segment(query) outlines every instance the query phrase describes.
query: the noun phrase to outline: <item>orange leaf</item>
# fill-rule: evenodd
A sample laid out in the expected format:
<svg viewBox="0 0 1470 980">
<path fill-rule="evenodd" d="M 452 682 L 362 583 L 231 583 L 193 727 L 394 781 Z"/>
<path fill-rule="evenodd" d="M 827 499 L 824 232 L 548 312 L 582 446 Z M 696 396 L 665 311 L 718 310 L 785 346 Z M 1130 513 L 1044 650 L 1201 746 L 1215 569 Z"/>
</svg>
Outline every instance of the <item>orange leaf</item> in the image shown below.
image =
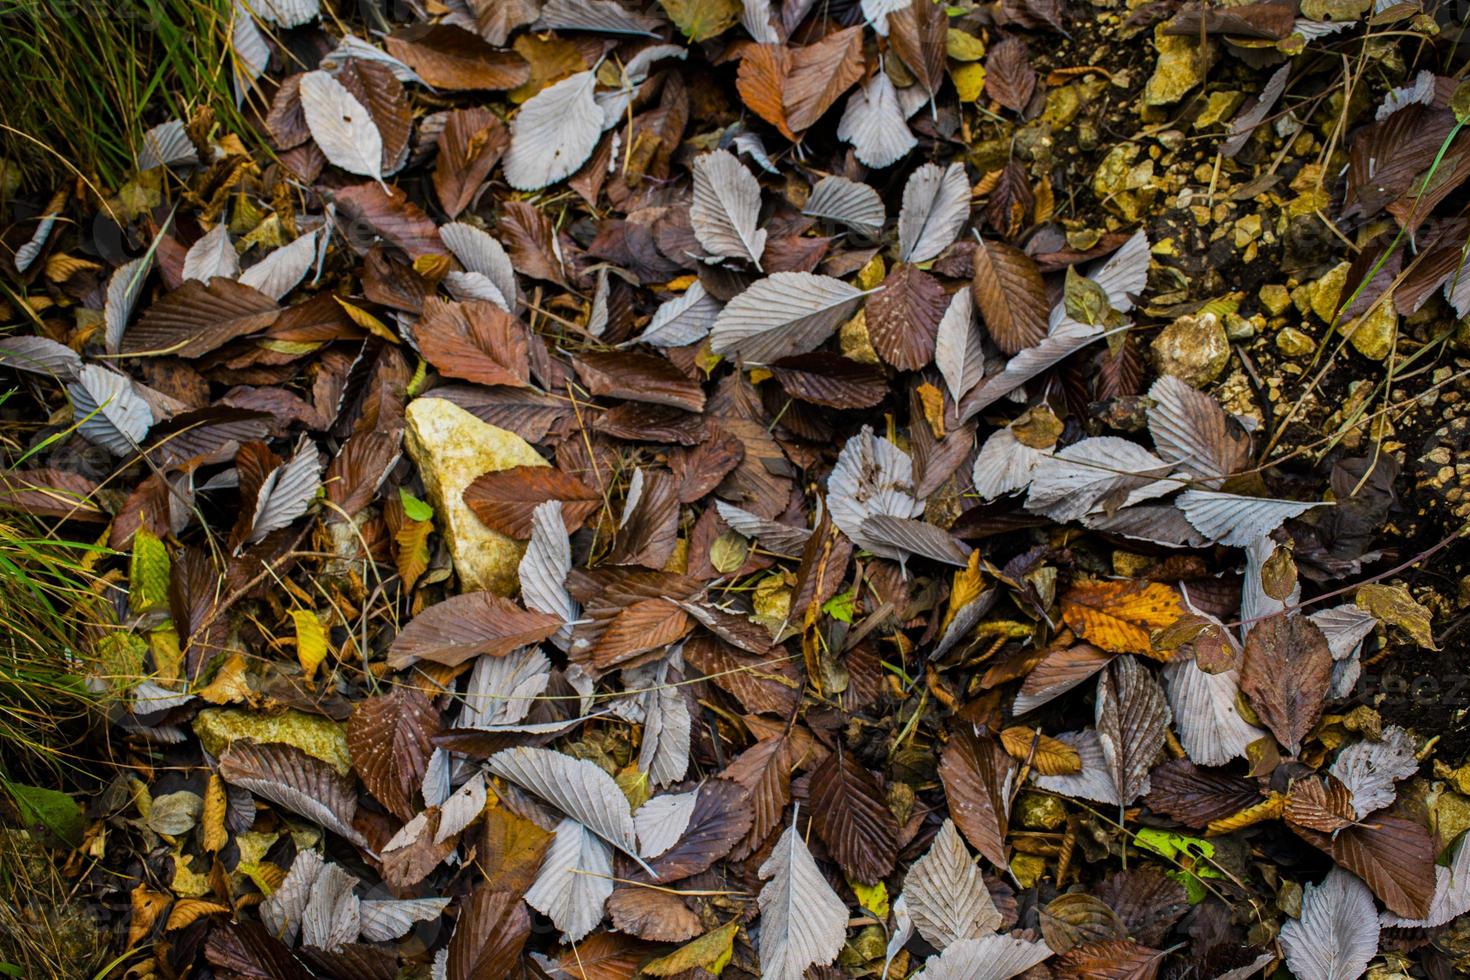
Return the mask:
<svg viewBox="0 0 1470 980">
<path fill-rule="evenodd" d="M 751 45 L 739 65 L 737 75 L 737 89 L 743 101 L 751 111 L 776 127 L 785 136 L 794 142 L 797 138 L 788 123 L 782 95 L 786 86 L 790 60 L 785 47 L 775 44 Z"/>
<path fill-rule="evenodd" d="M 1177 591 L 1166 585 L 1136 581 L 1080 581 L 1063 596 L 1061 602 L 1064 620 L 1077 634 L 1102 649 L 1118 653 L 1139 653 L 1167 660 L 1167 654 L 1156 653 L 1150 635 L 1152 631 L 1170 626 L 1184 613 Z"/>
</svg>

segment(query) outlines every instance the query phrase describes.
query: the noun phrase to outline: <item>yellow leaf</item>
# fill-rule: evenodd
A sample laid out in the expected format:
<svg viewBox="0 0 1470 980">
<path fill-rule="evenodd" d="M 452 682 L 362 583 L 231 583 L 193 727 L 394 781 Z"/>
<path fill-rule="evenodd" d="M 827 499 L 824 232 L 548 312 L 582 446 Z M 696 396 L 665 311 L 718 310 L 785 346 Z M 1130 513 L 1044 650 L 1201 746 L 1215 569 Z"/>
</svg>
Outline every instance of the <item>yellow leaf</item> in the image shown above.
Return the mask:
<svg viewBox="0 0 1470 980">
<path fill-rule="evenodd" d="M 252 693 L 246 678 L 246 663 L 242 656 L 237 653 L 230 655 L 209 684 L 196 692 L 200 697 L 213 704 L 220 705 L 245 700 Z"/>
<path fill-rule="evenodd" d="M 951 77 L 954 83 L 959 98 L 962 102 L 973 103 L 979 100 L 984 88 L 985 80 L 985 70 L 982 64 L 976 62 L 956 66 L 951 72 Z"/>
<path fill-rule="evenodd" d="M 149 934 L 153 925 L 171 900 L 169 895 L 151 890 L 145 886 L 139 885 L 130 892 L 131 916 L 127 946 L 131 948 L 136 945 Z"/>
<path fill-rule="evenodd" d="M 959 611 L 978 599 L 985 590 L 985 580 L 980 568 L 980 550 L 970 552 L 967 568 L 954 573 L 948 608 L 941 628 L 947 628 Z"/>
<path fill-rule="evenodd" d="M 418 579 L 427 569 L 430 559 L 428 540 L 434 526 L 431 521 L 406 520 L 395 536 L 397 547 L 396 562 L 399 574 L 406 588 L 411 590 Z"/>
<path fill-rule="evenodd" d="M 224 782 L 218 774 L 211 774 L 205 789 L 201 819 L 200 823 L 201 827 L 202 844 L 205 850 L 212 853 L 221 850 L 228 841 L 228 833 L 225 826 L 228 803 L 227 793 Z"/>
<path fill-rule="evenodd" d="M 948 28 L 946 38 L 946 53 L 948 57 L 956 61 L 965 62 L 972 62 L 979 61 L 984 55 L 986 50 L 983 41 L 968 32 L 954 28 Z"/>
<path fill-rule="evenodd" d="M 870 886 L 853 880 L 849 878 L 848 882 L 859 901 L 860 906 L 873 914 L 876 918 L 886 921 L 890 910 L 889 896 L 885 884 L 881 880 Z"/>
<path fill-rule="evenodd" d="M 738 920 L 733 920 L 725 925 L 711 931 L 669 954 L 645 964 L 642 968 L 642 973 L 659 977 L 671 976 L 697 968 L 702 968 L 717 975 L 729 961 L 733 952 L 733 942 L 739 928 Z"/>
<path fill-rule="evenodd" d="M 313 610 L 306 609 L 298 609 L 291 612 L 295 627 L 297 656 L 307 679 L 313 679 L 320 665 L 324 660 L 328 651 L 328 646 L 325 628 Z"/>
<path fill-rule="evenodd" d="M 165 925 L 165 931 L 172 931 L 186 927 L 204 916 L 231 912 L 228 906 L 200 899 L 181 899 L 174 906 Z"/>
<path fill-rule="evenodd" d="M 921 402 L 925 418 L 935 439 L 943 439 L 945 434 L 943 393 L 933 383 L 925 382 L 918 386 L 917 393 Z"/>
<path fill-rule="evenodd" d="M 1210 836 L 1220 836 L 1259 823 L 1278 818 L 1284 813 L 1286 798 L 1283 794 L 1273 794 L 1270 798 L 1246 808 L 1236 814 L 1209 822 L 1205 833 Z"/>
<path fill-rule="evenodd" d="M 1356 596 L 1356 604 L 1383 622 L 1401 627 L 1421 647 L 1432 650 L 1438 650 L 1433 638 L 1430 611 L 1412 597 L 1405 586 L 1398 585 L 1368 584 L 1359 587 Z"/>
<path fill-rule="evenodd" d="M 660 4 L 681 32 L 691 41 L 698 42 L 714 37 L 733 26 L 739 19 L 743 11 L 742 0 L 659 0 Z"/>
<path fill-rule="evenodd" d="M 395 344 L 400 342 L 395 333 L 382 321 L 372 314 L 354 305 L 334 296 L 335 300 L 353 322 L 376 336 Z"/>
<path fill-rule="evenodd" d="M 1114 581 L 1083 580 L 1076 583 L 1061 599 L 1063 618 L 1073 631 L 1094 645 L 1110 652 L 1144 654 L 1167 660 L 1167 653 L 1157 652 L 1151 640 L 1150 632 L 1171 626 L 1183 613 L 1179 595 L 1173 588 L 1162 584 L 1134 580 Z"/>
<path fill-rule="evenodd" d="M 1025 761 L 1029 759 L 1032 766 L 1038 773 L 1048 776 L 1066 775 L 1079 773 L 1082 768 L 1080 756 L 1072 746 L 1025 726 L 1013 726 L 1000 732 L 1001 744 L 1005 751 L 1015 759 Z"/>
</svg>

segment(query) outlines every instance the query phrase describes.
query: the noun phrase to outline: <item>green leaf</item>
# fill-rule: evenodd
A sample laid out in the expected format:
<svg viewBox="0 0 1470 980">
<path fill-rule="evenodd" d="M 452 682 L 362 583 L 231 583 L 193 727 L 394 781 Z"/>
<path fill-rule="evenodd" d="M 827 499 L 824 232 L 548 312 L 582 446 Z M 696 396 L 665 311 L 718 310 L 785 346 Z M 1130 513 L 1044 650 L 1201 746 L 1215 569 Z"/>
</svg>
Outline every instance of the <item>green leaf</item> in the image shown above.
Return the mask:
<svg viewBox="0 0 1470 980">
<path fill-rule="evenodd" d="M 60 841 L 68 846 L 74 847 L 80 844 L 85 826 L 85 818 L 81 807 L 66 794 L 59 791 L 7 781 L 5 785 L 20 812 L 21 823 L 29 827 L 39 826 L 47 830 Z"/>
<path fill-rule="evenodd" d="M 170 574 L 170 561 L 165 545 L 144 527 L 139 527 L 134 536 L 129 575 L 130 605 L 134 615 L 168 607 L 167 592 Z"/>
<path fill-rule="evenodd" d="M 855 588 L 834 596 L 823 605 L 822 611 L 835 619 L 848 623 L 853 621 L 856 592 Z"/>
<path fill-rule="evenodd" d="M 428 521 L 432 519 L 434 511 L 431 505 L 411 494 L 401 487 L 399 491 L 400 499 L 406 515 L 411 519 L 417 521 Z"/>
</svg>

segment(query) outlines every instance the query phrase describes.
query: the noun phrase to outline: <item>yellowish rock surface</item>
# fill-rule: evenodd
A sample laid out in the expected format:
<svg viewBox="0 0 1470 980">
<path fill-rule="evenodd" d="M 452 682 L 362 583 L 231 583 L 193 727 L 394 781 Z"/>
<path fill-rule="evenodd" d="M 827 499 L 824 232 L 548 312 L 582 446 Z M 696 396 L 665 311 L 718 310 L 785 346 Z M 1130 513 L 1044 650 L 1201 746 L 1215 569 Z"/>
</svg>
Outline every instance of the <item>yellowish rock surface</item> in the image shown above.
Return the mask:
<svg viewBox="0 0 1470 980">
<path fill-rule="evenodd" d="M 435 511 L 436 525 L 445 536 L 462 591 L 489 591 L 508 597 L 519 589 L 518 564 L 526 545 L 484 526 L 463 501 L 463 491 L 478 475 L 519 466 L 550 465 L 531 445 L 514 433 L 484 422 L 457 405 L 441 398 L 423 397 L 410 402 L 406 410 L 405 446 L 418 468 Z"/>
</svg>

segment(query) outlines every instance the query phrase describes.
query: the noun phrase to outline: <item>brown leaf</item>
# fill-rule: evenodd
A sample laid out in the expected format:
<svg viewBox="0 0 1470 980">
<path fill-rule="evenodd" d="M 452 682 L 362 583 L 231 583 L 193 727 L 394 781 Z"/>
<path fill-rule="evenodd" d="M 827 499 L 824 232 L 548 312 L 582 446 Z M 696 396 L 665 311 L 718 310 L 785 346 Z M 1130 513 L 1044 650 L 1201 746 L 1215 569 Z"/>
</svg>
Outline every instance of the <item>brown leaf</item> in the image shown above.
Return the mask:
<svg viewBox="0 0 1470 980">
<path fill-rule="evenodd" d="M 1070 950 L 1054 962 L 1054 975 L 1061 980 L 1154 980 L 1165 952 L 1125 939 L 1117 939 L 1079 946 Z"/>
<path fill-rule="evenodd" d="M 1160 946 L 1173 925 L 1192 908 L 1184 885 L 1151 868 L 1129 868 L 1111 875 L 1098 884 L 1095 895 L 1115 911 L 1126 927 L 1126 935 L 1145 945 Z"/>
<path fill-rule="evenodd" d="M 643 469 L 642 490 L 634 506 L 631 500 L 626 506 L 632 510 L 624 514 L 622 526 L 619 530 L 607 558 L 611 564 L 638 565 L 657 570 L 664 567 L 672 555 L 678 540 L 679 514 L 678 483 L 668 471 L 659 469 Z"/>
<path fill-rule="evenodd" d="M 278 150 L 290 150 L 305 143 L 312 137 L 300 101 L 300 81 L 305 73 L 297 72 L 285 78 L 275 92 L 270 109 L 264 121 L 265 126 Z"/>
<path fill-rule="evenodd" d="M 455 218 L 468 207 L 509 145 L 509 132 L 497 116 L 482 106 L 448 111 L 443 131 L 437 138 L 437 156 L 433 177 L 436 196 L 449 218 Z"/>
<path fill-rule="evenodd" d="M 482 819 L 479 854 L 479 864 L 485 876 L 485 887 L 504 891 L 519 896 L 530 888 L 554 836 L 527 819 L 509 811 L 503 806 L 495 806 L 486 810 Z"/>
<path fill-rule="evenodd" d="M 1220 770 L 1198 767 L 1187 759 L 1171 759 L 1160 764 L 1150 773 L 1150 790 L 1144 801 L 1149 808 L 1190 827 L 1202 829 L 1215 820 L 1230 816 L 1260 802 L 1261 794 L 1251 782 Z"/>
<path fill-rule="evenodd" d="M 1005 841 L 1008 825 L 1008 800 L 1005 794 L 1006 779 L 1014 771 L 1014 763 L 995 741 L 980 739 L 964 729 L 954 734 L 942 752 L 939 773 L 944 788 L 950 814 L 965 837 L 981 854 L 998 866 L 1007 868 L 1009 861 Z"/>
<path fill-rule="evenodd" d="M 474 16 L 477 30 L 491 45 L 498 47 L 504 45 L 510 34 L 517 28 L 533 23 L 540 14 L 541 3 L 537 0 L 468 0 L 468 5 Z"/>
<path fill-rule="evenodd" d="M 348 57 L 334 76 L 368 111 L 381 136 L 383 146 L 382 161 L 382 173 L 392 173 L 406 159 L 413 121 L 412 110 L 402 85 L 387 66 L 378 62 Z"/>
<path fill-rule="evenodd" d="M 715 637 L 704 635 L 690 637 L 683 648 L 686 662 L 705 675 L 715 684 L 732 694 L 748 712 L 763 712 L 785 716 L 794 707 L 802 686 L 792 661 L 748 654 Z"/>
<path fill-rule="evenodd" d="M 432 749 L 431 739 L 440 729 L 439 715 L 423 692 L 411 687 L 399 686 L 386 695 L 366 699 L 356 704 L 347 725 L 346 739 L 355 769 L 369 791 L 391 812 L 404 821 L 412 820 L 418 809 L 414 802 L 421 786 Z"/>
<path fill-rule="evenodd" d="M 986 221 L 1003 237 L 1010 238 L 1018 234 L 1027 222 L 1035 203 L 1035 197 L 1028 182 L 1026 168 L 1018 159 L 1012 158 L 1003 168 L 986 204 Z"/>
<path fill-rule="evenodd" d="M 607 909 L 617 930 L 646 940 L 662 942 L 683 942 L 703 932 L 700 918 L 676 894 L 639 887 L 618 887 L 607 900 Z"/>
<path fill-rule="evenodd" d="M 670 468 L 678 484 L 678 498 L 681 503 L 694 503 L 713 491 L 744 459 L 745 445 L 737 438 L 715 425 L 708 436 L 699 444 L 687 449 L 679 448 L 670 453 Z"/>
<path fill-rule="evenodd" d="M 885 279 L 882 289 L 868 297 L 865 306 L 867 328 L 872 345 L 885 362 L 901 370 L 918 370 L 929 364 L 933 357 L 938 325 L 948 305 L 948 298 L 936 279 L 914 266 L 899 264 Z"/>
<path fill-rule="evenodd" d="M 38 517 L 48 517 L 98 522 L 104 522 L 109 518 L 91 498 L 98 486 L 80 474 L 56 468 L 43 467 L 34 469 L 14 469 L 0 473 L 0 510 L 9 509 L 24 511 Z"/>
<path fill-rule="evenodd" d="M 1337 778 L 1327 773 L 1320 778 L 1309 776 L 1296 780 L 1286 793 L 1285 818 L 1289 823 L 1325 833 L 1334 833 L 1356 822 L 1357 816 L 1351 791 Z"/>
<path fill-rule="evenodd" d="M 388 471 L 400 457 L 401 437 L 395 432 L 370 429 L 354 433 L 344 444 L 327 468 L 323 481 L 327 499 L 337 508 L 327 512 L 327 520 L 342 520 L 341 513 L 353 517 L 371 503 Z"/>
<path fill-rule="evenodd" d="M 785 391 L 793 397 L 814 404 L 841 409 L 870 408 L 880 403 L 887 395 L 889 388 L 882 370 L 830 352 L 819 351 L 779 359 L 768 366 L 772 374 Z"/>
<path fill-rule="evenodd" d="M 476 35 L 447 24 L 433 25 L 420 23 L 398 31 L 384 38 L 389 53 L 407 64 L 430 86 L 451 90 L 508 90 L 525 83 L 530 77 L 530 65 L 515 52 L 495 48 Z"/>
<path fill-rule="evenodd" d="M 788 123 L 784 99 L 790 68 L 790 54 L 782 44 L 756 44 L 746 48 L 737 70 L 737 89 L 745 105 L 758 116 L 774 126 L 787 138 L 795 142 L 797 137 Z"/>
<path fill-rule="evenodd" d="M 390 842 L 391 847 L 385 847 L 381 855 L 381 869 L 384 882 L 392 889 L 405 890 L 417 885 L 436 869 L 456 848 L 456 838 L 452 835 L 436 841 L 441 814 L 437 807 L 429 807 L 402 828 Z"/>
<path fill-rule="evenodd" d="M 649 862 L 657 876 L 657 883 L 662 885 L 701 873 L 725 856 L 752 830 L 754 815 L 748 794 L 731 773 L 732 764 L 721 777 L 709 780 L 699 787 L 693 812 L 681 837 L 670 849 Z M 635 874 L 635 880 L 648 881 L 647 873 L 640 868 Z"/>
<path fill-rule="evenodd" d="M 1102 900 L 1090 894 L 1075 892 L 1058 896 L 1040 910 L 1040 926 L 1047 945 L 1059 955 L 1079 946 L 1127 938 L 1127 930 L 1118 915 Z"/>
<path fill-rule="evenodd" d="M 1302 740 L 1318 720 L 1331 685 L 1332 655 L 1327 641 L 1321 630 L 1305 615 L 1278 613 L 1253 625 L 1246 637 L 1239 685 L 1264 725 L 1271 730 L 1283 747 L 1294 754 L 1300 752 Z"/>
<path fill-rule="evenodd" d="M 898 823 L 885 803 L 877 779 L 840 746 L 813 772 L 809 792 L 812 824 L 839 864 L 854 879 L 871 885 L 892 872 L 897 852 Z"/>
<path fill-rule="evenodd" d="M 519 894 L 491 889 L 488 885 L 481 885 L 462 902 L 448 950 L 446 980 L 483 980 L 511 975 L 531 930 L 531 917 Z"/>
<path fill-rule="evenodd" d="M 579 377 L 592 394 L 668 406 L 692 412 L 704 411 L 705 395 L 698 382 L 689 378 L 669 361 L 654 355 L 628 352 L 587 352 L 574 357 L 573 364 Z"/>
<path fill-rule="evenodd" d="M 1031 711 L 1077 686 L 1107 665 L 1115 656 L 1090 644 L 1080 643 L 1073 646 L 1052 650 L 1027 674 L 1016 696 L 1013 711 L 1018 715 Z"/>
<path fill-rule="evenodd" d="M 1080 772 L 1082 767 L 1081 758 L 1074 747 L 1026 726 L 1010 726 L 999 733 L 1001 745 L 1012 758 L 1024 762 L 1029 761 L 1033 769 L 1042 775 L 1066 775 Z"/>
<path fill-rule="evenodd" d="M 591 660 L 600 671 L 625 663 L 641 653 L 660 648 L 677 641 L 689 631 L 691 625 L 688 615 L 678 606 L 662 597 L 634 601 L 615 615 L 602 633 L 591 653 Z"/>
<path fill-rule="evenodd" d="M 1050 311 L 1045 284 L 1033 259 L 1019 250 L 1002 243 L 982 241 L 974 248 L 972 293 L 987 330 L 995 344 L 1007 354 L 1013 355 L 1040 342 L 1047 334 Z"/>
<path fill-rule="evenodd" d="M 1037 75 L 1030 63 L 1030 58 L 1025 42 L 1014 36 L 1007 35 L 989 49 L 985 63 L 985 91 L 990 98 L 1007 108 L 1021 113 L 1030 101 L 1037 85 Z"/>
<path fill-rule="evenodd" d="M 356 844 L 363 845 L 365 841 L 352 822 L 358 803 L 352 780 L 341 775 L 328 764 L 291 745 L 237 740 L 219 757 L 219 772 L 224 780 L 312 821 Z"/>
<path fill-rule="evenodd" d="M 414 334 L 422 354 L 441 374 L 486 385 L 527 385 L 530 377 L 527 333 L 521 323 L 494 303 L 480 300 L 452 302 L 430 297 L 424 301 L 422 318 L 414 325 Z"/>
<path fill-rule="evenodd" d="M 1436 884 L 1434 840 L 1426 828 L 1417 822 L 1400 817 L 1375 814 L 1368 822 L 1345 828 L 1334 836 L 1299 826 L 1292 826 L 1297 834 L 1363 880 L 1389 910 L 1405 918 L 1422 919 L 1428 915 Z"/>
<path fill-rule="evenodd" d="M 930 0 L 911 0 L 910 5 L 888 15 L 889 43 L 923 88 L 932 97 L 937 93 L 945 76 L 948 17 L 943 6 Z"/>
<path fill-rule="evenodd" d="M 791 799 L 791 774 L 797 755 L 792 739 L 780 734 L 757 741 L 733 760 L 720 775 L 744 788 L 753 811 L 753 820 L 745 840 L 734 851 L 736 859 L 742 859 L 757 850 L 780 825 L 781 815 Z"/>
<path fill-rule="evenodd" d="M 508 201 L 503 206 L 503 211 L 498 228 L 502 242 L 512 260 L 515 270 L 523 275 L 552 282 L 563 287 L 567 286 L 566 276 L 558 253 L 556 232 L 549 219 L 526 201 Z"/>
<path fill-rule="evenodd" d="M 610 932 L 600 932 L 591 935 L 563 952 L 556 962 L 556 967 L 574 980 L 630 980 L 638 974 L 639 967 L 649 956 L 647 944 Z"/>
<path fill-rule="evenodd" d="M 437 226 L 424 212 L 409 200 L 403 191 L 395 187 L 385 190 L 374 181 L 336 189 L 332 192 L 345 227 L 350 229 L 349 241 L 365 246 L 376 236 L 405 252 L 411 260 L 425 256 L 446 254 L 446 250 L 439 238 Z"/>
<path fill-rule="evenodd" d="M 1149 771 L 1163 750 L 1166 729 L 1170 720 L 1170 711 L 1155 675 L 1131 656 L 1122 656 L 1113 661 L 1099 678 L 1096 703 L 1096 726 L 1119 798 L 1126 806 L 1149 788 Z"/>
<path fill-rule="evenodd" d="M 550 500 L 562 501 L 562 517 L 568 533 L 577 530 L 587 518 L 601 506 L 603 500 L 597 491 L 558 469 L 547 466 L 519 466 L 481 474 L 463 491 L 464 502 L 485 525 L 505 535 L 523 540 L 531 537 L 533 512 L 538 505 Z"/>
<path fill-rule="evenodd" d="M 862 53 L 862 24 L 834 32 L 816 43 L 790 51 L 790 67 L 783 93 L 786 117 L 791 130 L 799 132 L 815 124 L 843 93 L 861 78 L 864 68 Z"/>
<path fill-rule="evenodd" d="M 250 287 L 221 277 L 216 277 L 207 285 L 197 280 L 188 280 L 153 305 L 136 324 L 124 333 L 119 349 L 122 354 L 169 353 L 188 358 L 200 357 L 241 336 L 262 331 L 271 325 L 281 313 L 275 300 Z"/>
<path fill-rule="evenodd" d="M 454 667 L 476 655 L 503 656 L 520 647 L 547 639 L 564 625 L 559 617 L 523 609 L 509 600 L 487 592 L 474 592 L 452 597 L 419 613 L 395 638 L 388 652 L 388 665 L 399 670 L 421 659 Z"/>
</svg>

